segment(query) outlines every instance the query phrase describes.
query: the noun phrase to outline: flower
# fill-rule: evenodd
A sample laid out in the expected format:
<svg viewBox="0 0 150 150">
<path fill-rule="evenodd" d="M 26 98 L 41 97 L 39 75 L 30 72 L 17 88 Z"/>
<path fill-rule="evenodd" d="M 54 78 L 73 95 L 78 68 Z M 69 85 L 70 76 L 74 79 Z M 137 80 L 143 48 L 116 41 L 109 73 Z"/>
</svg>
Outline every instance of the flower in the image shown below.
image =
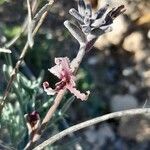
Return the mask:
<svg viewBox="0 0 150 150">
<path fill-rule="evenodd" d="M 62 57 L 58 58 L 55 58 L 55 64 L 57 64 L 53 67 L 49 69 L 48 70 L 53 74 L 59 78 L 60 80 L 59 82 L 55 84 L 55 89 L 51 89 L 53 88 L 49 87 L 49 83 L 47 81 L 43 83 L 43 87 L 45 92 L 49 95 L 53 95 L 59 92 L 60 90 L 67 89 L 72 93 L 78 98 L 82 100 L 86 100 L 88 98 L 89 92 L 88 90 L 86 93 L 87 94 L 81 93 L 80 92 L 80 91 L 76 89 L 75 77 L 71 68 L 70 64 L 70 60 L 66 57 Z"/>
</svg>

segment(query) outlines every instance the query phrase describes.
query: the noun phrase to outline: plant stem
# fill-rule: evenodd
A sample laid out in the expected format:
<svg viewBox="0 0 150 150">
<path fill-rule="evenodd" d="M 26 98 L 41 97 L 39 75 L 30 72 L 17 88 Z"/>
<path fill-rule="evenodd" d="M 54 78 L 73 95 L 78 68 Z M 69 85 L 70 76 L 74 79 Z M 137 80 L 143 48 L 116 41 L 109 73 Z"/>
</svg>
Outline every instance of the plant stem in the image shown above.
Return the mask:
<svg viewBox="0 0 150 150">
<path fill-rule="evenodd" d="M 65 94 L 66 90 L 63 90 L 59 92 L 56 97 L 53 104 L 48 111 L 42 122 L 40 129 L 38 132 L 39 133 L 35 135 L 33 139 L 33 142 L 37 141 L 40 137 L 42 132 L 44 131 L 48 123 L 51 119 L 53 115 L 60 103 L 62 99 Z"/>
</svg>

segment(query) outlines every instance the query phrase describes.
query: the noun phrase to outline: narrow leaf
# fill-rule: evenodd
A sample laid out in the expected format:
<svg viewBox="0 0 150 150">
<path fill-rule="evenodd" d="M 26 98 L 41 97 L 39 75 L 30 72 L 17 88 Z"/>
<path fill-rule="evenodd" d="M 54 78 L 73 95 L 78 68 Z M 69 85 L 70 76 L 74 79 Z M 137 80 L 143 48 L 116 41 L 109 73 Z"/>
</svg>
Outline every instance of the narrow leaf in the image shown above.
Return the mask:
<svg viewBox="0 0 150 150">
<path fill-rule="evenodd" d="M 74 24 L 68 21 L 65 21 L 64 24 L 65 26 L 74 37 L 80 44 L 82 43 L 86 43 L 86 38 L 84 34 L 81 29 Z"/>
<path fill-rule="evenodd" d="M 96 19 L 91 25 L 92 27 L 97 28 L 106 23 L 106 21 L 102 18 L 98 18 L 100 19 Z"/>
<path fill-rule="evenodd" d="M 91 34 L 95 35 L 97 37 L 105 33 L 112 31 L 112 26 L 111 28 L 109 24 L 108 26 L 104 26 L 99 28 L 97 28 L 93 30 L 92 30 Z"/>
<path fill-rule="evenodd" d="M 105 13 L 107 10 L 109 6 L 109 4 L 107 4 L 104 6 L 95 13 L 95 19 L 101 18 Z"/>
<path fill-rule="evenodd" d="M 49 7 L 51 4 L 49 3 L 45 5 L 38 11 L 38 13 L 34 16 L 33 20 L 35 21 L 38 21 L 45 12 L 48 11 Z"/>
<path fill-rule="evenodd" d="M 83 0 L 79 0 L 78 5 L 78 9 L 79 13 L 83 16 L 85 15 L 85 11 L 86 7 L 84 1 Z"/>
<path fill-rule="evenodd" d="M 84 21 L 83 16 L 81 16 L 77 10 L 73 8 L 69 10 L 69 12 L 75 19 L 81 23 L 85 22 Z"/>
<path fill-rule="evenodd" d="M 11 50 L 9 49 L 4 48 L 0 48 L 0 53 L 11 53 Z"/>
<path fill-rule="evenodd" d="M 87 4 L 86 7 L 86 15 L 89 17 L 93 16 L 92 15 L 92 9 L 91 4 Z"/>
</svg>

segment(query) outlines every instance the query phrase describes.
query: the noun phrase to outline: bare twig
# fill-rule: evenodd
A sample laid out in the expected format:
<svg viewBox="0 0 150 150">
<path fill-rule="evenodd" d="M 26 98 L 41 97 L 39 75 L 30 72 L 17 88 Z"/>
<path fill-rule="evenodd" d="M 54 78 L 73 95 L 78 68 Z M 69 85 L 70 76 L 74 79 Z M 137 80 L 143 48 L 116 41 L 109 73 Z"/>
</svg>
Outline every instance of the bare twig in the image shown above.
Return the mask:
<svg viewBox="0 0 150 150">
<path fill-rule="evenodd" d="M 28 49 L 29 45 L 28 41 L 27 41 L 23 49 L 18 61 L 17 62 L 14 68 L 10 77 L 10 79 L 8 83 L 5 91 L 1 102 L 0 103 L 0 115 L 1 113 L 3 108 L 6 102 L 6 100 L 8 96 L 10 90 L 13 82 L 17 74 L 19 68 L 23 60 Z M 41 17 L 41 18 L 37 24 L 32 34 L 33 34 L 33 38 L 34 37 L 42 23 L 46 17 L 48 13 L 48 11 L 46 11 Z M 53 4 L 53 0 L 50 0 L 49 3 Z"/>
<path fill-rule="evenodd" d="M 145 114 L 150 113 L 150 108 L 146 108 L 142 109 L 143 108 L 139 109 L 134 109 L 122 111 L 112 113 L 108 114 L 98 117 L 95 118 L 78 124 L 71 127 L 67 129 L 66 129 L 59 133 L 53 136 L 39 145 L 35 148 L 32 150 L 40 150 L 47 146 L 48 145 L 52 144 L 59 140 L 67 135 L 82 129 L 96 124 L 110 119 L 115 118 L 126 116 L 129 116 L 141 114 Z"/>
</svg>

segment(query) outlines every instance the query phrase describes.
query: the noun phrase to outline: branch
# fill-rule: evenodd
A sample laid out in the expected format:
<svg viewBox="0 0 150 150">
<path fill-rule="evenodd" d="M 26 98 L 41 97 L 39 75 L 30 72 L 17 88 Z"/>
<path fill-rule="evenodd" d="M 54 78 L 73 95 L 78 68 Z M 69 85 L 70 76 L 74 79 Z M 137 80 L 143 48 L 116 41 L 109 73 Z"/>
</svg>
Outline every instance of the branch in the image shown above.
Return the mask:
<svg viewBox="0 0 150 150">
<path fill-rule="evenodd" d="M 136 115 L 141 114 L 145 114 L 150 113 L 150 108 L 142 108 L 140 109 L 133 109 L 122 111 L 111 113 L 98 117 L 97 117 L 93 119 L 91 119 L 87 121 L 80 123 L 69 128 L 64 130 L 61 132 L 51 137 L 47 140 L 45 141 L 41 144 L 34 148 L 33 150 L 40 150 L 49 145 L 52 144 L 61 139 L 67 135 L 71 134 L 72 133 L 82 129 L 101 122 L 111 119 L 120 117 Z"/>
</svg>

